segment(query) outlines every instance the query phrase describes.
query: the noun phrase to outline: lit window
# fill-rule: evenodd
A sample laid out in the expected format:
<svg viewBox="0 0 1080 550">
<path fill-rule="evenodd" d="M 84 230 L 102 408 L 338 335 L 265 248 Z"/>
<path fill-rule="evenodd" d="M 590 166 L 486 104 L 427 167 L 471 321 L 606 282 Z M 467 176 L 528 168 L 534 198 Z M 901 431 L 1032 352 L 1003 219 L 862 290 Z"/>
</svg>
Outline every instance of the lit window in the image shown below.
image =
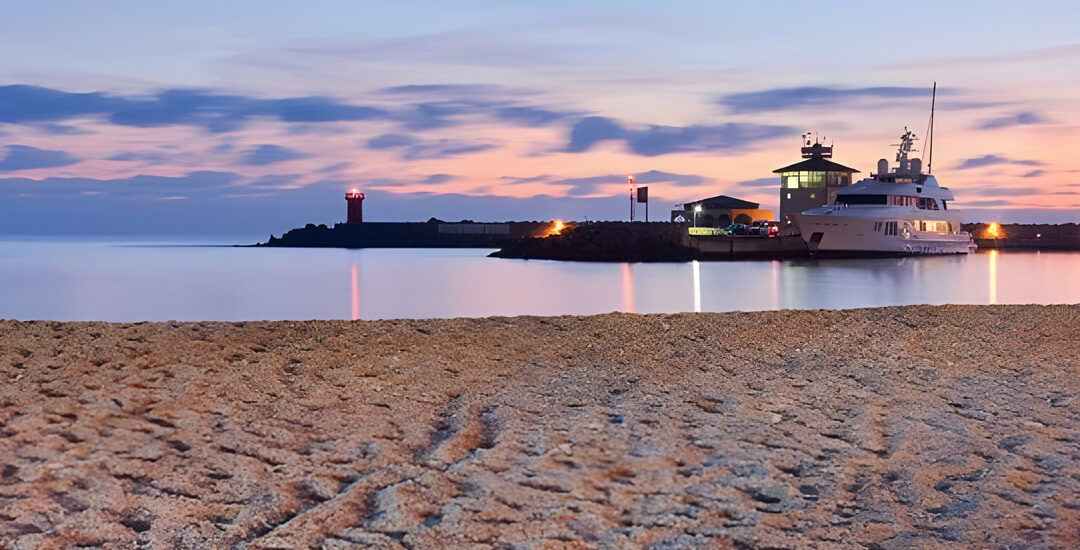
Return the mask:
<svg viewBox="0 0 1080 550">
<path fill-rule="evenodd" d="M 791 199 L 791 193 L 787 193 L 786 196 L 787 199 Z"/>
<path fill-rule="evenodd" d="M 812 199 L 816 198 L 816 194 L 812 193 L 810 195 L 811 200 Z"/>
</svg>

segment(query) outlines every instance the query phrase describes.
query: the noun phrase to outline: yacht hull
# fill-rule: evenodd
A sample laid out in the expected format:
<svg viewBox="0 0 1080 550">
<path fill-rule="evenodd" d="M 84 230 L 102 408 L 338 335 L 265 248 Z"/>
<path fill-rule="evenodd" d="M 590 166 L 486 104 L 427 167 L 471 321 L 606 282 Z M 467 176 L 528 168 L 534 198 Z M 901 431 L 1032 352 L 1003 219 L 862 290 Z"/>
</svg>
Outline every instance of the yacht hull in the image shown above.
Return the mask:
<svg viewBox="0 0 1080 550">
<path fill-rule="evenodd" d="M 819 256 L 839 256 L 854 257 L 967 254 L 975 251 L 976 247 L 970 235 L 966 233 L 940 233 L 916 231 L 904 226 L 904 221 L 831 215 L 816 215 L 805 213 L 797 217 L 801 234 L 811 254 Z M 886 234 L 882 226 L 890 221 L 896 222 L 898 229 L 895 234 Z"/>
</svg>

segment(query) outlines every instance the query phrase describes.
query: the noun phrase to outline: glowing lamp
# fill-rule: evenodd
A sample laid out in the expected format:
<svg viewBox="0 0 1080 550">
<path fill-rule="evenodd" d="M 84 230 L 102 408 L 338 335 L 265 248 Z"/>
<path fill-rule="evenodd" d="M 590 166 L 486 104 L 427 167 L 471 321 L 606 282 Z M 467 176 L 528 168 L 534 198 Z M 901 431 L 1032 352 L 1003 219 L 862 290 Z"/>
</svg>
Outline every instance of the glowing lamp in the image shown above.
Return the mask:
<svg viewBox="0 0 1080 550">
<path fill-rule="evenodd" d="M 545 235 L 544 236 L 560 235 L 564 230 L 569 228 L 563 220 L 553 220 Z"/>
</svg>

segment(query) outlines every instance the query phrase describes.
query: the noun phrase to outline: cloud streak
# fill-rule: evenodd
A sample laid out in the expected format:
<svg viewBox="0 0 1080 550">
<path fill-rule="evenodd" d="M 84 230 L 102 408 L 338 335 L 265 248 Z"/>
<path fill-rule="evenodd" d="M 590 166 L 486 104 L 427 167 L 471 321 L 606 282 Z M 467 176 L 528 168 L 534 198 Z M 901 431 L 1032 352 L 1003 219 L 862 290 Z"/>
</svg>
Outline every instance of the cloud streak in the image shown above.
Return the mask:
<svg viewBox="0 0 1080 550">
<path fill-rule="evenodd" d="M 219 94 L 200 90 L 170 89 L 146 97 L 112 95 L 99 92 L 74 93 L 36 86 L 10 85 L 0 87 L 0 122 L 19 124 L 62 121 L 82 117 L 102 117 L 114 124 L 135 127 L 156 127 L 172 125 L 199 126 L 213 132 L 237 131 L 246 121 L 256 117 L 270 117 L 286 122 L 303 122 L 307 123 L 380 119 L 388 117 L 389 113 L 381 108 L 345 104 L 326 97 L 312 96 L 277 99 L 264 99 L 247 96 Z"/>
<path fill-rule="evenodd" d="M 19 178 L 0 178 L 0 197 L 54 197 L 80 195 L 88 195 L 127 198 L 156 198 L 204 196 L 218 197 L 242 179 L 240 175 L 232 172 L 194 171 L 181 176 L 139 175 L 127 178 L 110 179 L 49 177 L 41 179 Z"/>
<path fill-rule="evenodd" d="M 720 125 L 666 126 L 653 125 L 641 129 L 627 128 L 614 120 L 606 117 L 593 116 L 582 119 L 572 127 L 566 152 L 579 153 L 590 150 L 594 145 L 606 141 L 623 141 L 631 153 L 644 156 L 656 156 L 675 153 L 717 151 L 742 149 L 753 143 L 793 134 L 795 130 L 789 126 L 762 125 L 746 123 L 729 123 Z"/>
<path fill-rule="evenodd" d="M 381 135 L 370 139 L 365 143 L 367 148 L 375 150 L 390 150 L 399 151 L 403 160 L 414 160 L 440 158 L 446 158 L 481 152 L 493 149 L 498 146 L 487 143 L 479 143 L 453 139 L 424 140 L 411 134 L 390 133 Z"/>
<path fill-rule="evenodd" d="M 31 169 L 51 168 L 67 166 L 81 162 L 81 159 L 74 157 L 63 151 L 40 149 L 23 145 L 8 145 L 6 156 L 0 160 L 0 171 L 13 171 Z"/>
<path fill-rule="evenodd" d="M 749 113 L 787 110 L 808 107 L 835 106 L 839 105 L 850 106 L 861 106 L 861 101 L 869 99 L 882 100 L 901 100 L 915 98 L 929 98 L 930 90 L 922 87 L 877 87 L 855 88 L 807 87 L 795 87 L 791 88 L 778 88 L 724 95 L 717 99 L 718 103 L 734 113 Z"/>
<path fill-rule="evenodd" d="M 1020 159 L 1012 159 L 1000 155 L 992 154 L 988 154 L 980 157 L 976 157 L 963 160 L 955 168 L 959 170 L 979 168 L 996 165 L 1040 166 L 1044 164 L 1038 160 Z"/>
<path fill-rule="evenodd" d="M 995 129 L 1027 125 L 1045 124 L 1050 122 L 1038 113 L 1027 111 L 1029 112 L 1022 112 L 986 120 L 976 127 L 980 129 Z"/>
<path fill-rule="evenodd" d="M 777 187 L 780 185 L 780 181 L 778 177 L 768 177 L 764 178 L 760 178 L 752 180 L 739 181 L 734 185 L 737 187 L 751 188 L 770 187 Z"/>
<path fill-rule="evenodd" d="M 562 186 L 569 186 L 567 194 L 571 196 L 582 196 L 603 194 L 604 188 L 613 185 L 626 185 L 628 175 L 622 174 L 608 174 L 609 175 L 573 178 L 547 179 L 546 183 Z M 662 184 L 678 187 L 703 185 L 710 182 L 704 176 L 690 174 L 679 174 L 655 170 L 652 170 L 634 175 L 637 185 Z"/>
<path fill-rule="evenodd" d="M 1036 195 L 1042 191 L 1034 187 L 990 187 L 978 190 L 977 193 L 984 196 L 993 197 L 1014 197 Z"/>
<path fill-rule="evenodd" d="M 309 155 L 293 149 L 281 146 L 269 144 L 263 144 L 257 146 L 248 153 L 244 159 L 244 163 L 250 165 L 264 165 L 309 157 Z"/>
</svg>

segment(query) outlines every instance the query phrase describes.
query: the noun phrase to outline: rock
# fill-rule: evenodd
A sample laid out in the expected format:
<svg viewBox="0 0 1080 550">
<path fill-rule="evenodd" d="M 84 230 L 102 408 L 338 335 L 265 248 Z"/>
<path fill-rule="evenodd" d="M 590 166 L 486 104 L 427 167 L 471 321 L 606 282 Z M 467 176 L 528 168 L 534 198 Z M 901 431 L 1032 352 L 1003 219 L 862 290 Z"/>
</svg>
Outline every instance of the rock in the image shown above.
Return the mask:
<svg viewBox="0 0 1080 550">
<path fill-rule="evenodd" d="M 753 489 L 751 494 L 755 500 L 766 503 L 779 503 L 787 497 L 788 491 L 786 487 L 778 485 L 763 485 Z"/>
</svg>

